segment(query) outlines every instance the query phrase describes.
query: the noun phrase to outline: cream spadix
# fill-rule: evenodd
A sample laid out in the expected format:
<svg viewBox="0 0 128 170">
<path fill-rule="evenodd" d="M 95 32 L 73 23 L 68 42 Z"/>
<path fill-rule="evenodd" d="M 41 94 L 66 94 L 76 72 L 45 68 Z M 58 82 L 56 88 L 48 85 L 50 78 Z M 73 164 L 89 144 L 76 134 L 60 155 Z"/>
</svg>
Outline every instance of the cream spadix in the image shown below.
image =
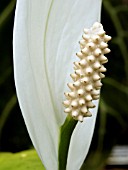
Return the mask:
<svg viewBox="0 0 128 170">
<path fill-rule="evenodd" d="M 89 109 L 95 106 L 93 103 L 89 105 L 88 106 L 88 102 L 99 99 L 100 95 L 100 89 L 102 85 L 101 80 L 103 77 L 101 73 L 106 71 L 106 68 L 102 65 L 108 61 L 104 54 L 106 54 L 110 52 L 110 50 L 107 43 L 111 38 L 110 36 L 106 35 L 104 30 L 102 24 L 101 24 L 97 22 L 93 24 L 93 26 L 89 29 L 84 29 L 83 39 L 79 41 L 81 50 L 81 52 L 78 52 L 77 55 L 80 59 L 80 61 L 74 62 L 75 66 L 74 70 L 73 77 L 71 76 L 74 82 L 70 83 L 70 87 L 72 86 L 75 88 L 70 88 L 71 92 L 67 93 L 69 94 L 73 94 L 74 95 L 69 95 L 67 99 L 68 105 L 65 105 L 66 109 L 65 110 L 66 113 L 70 114 L 73 118 L 82 122 L 84 117 L 90 117 L 91 114 L 89 114 Z M 87 82 L 82 80 L 87 79 Z"/>
</svg>

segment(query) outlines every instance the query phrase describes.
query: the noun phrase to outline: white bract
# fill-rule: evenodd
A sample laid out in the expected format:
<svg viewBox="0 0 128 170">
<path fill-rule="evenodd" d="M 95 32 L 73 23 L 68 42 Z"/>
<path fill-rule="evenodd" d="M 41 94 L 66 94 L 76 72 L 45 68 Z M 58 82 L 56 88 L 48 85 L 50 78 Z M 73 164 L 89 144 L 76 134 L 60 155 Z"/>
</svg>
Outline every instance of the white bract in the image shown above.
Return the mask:
<svg viewBox="0 0 128 170">
<path fill-rule="evenodd" d="M 71 81 L 69 75 L 72 71 L 75 53 L 80 50 L 78 42 L 81 38 L 83 28 L 90 28 L 95 21 L 100 21 L 101 4 L 101 0 L 67 0 L 63 1 L 59 0 L 17 0 L 14 27 L 13 47 L 14 55 L 14 70 L 16 87 L 18 98 L 24 119 L 29 133 L 33 143 L 43 163 L 47 170 L 58 170 L 58 150 L 59 132 L 60 126 L 64 123 L 66 116 L 61 102 L 65 99 L 63 94 L 67 89 L 66 83 Z M 72 135 L 69 150 L 67 164 L 67 170 L 79 170 L 87 154 L 91 141 L 94 128 L 98 105 L 98 100 L 93 103 L 97 106 L 90 112 L 94 115 L 90 118 L 85 118 L 83 123 L 78 123 Z"/>
</svg>

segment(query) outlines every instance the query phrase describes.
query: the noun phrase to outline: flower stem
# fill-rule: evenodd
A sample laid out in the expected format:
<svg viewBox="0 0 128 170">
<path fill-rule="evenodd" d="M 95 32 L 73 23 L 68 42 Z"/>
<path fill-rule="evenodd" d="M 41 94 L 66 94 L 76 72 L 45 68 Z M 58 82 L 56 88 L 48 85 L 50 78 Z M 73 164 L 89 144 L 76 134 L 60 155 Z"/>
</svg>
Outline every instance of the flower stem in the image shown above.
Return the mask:
<svg viewBox="0 0 128 170">
<path fill-rule="evenodd" d="M 67 117 L 63 125 L 61 126 L 60 130 L 60 134 L 59 149 L 59 154 L 58 152 L 59 157 L 58 160 L 59 158 L 59 163 L 58 170 L 66 170 L 67 159 L 69 147 L 72 134 L 78 121 L 73 119 L 72 117 L 68 116 Z"/>
</svg>

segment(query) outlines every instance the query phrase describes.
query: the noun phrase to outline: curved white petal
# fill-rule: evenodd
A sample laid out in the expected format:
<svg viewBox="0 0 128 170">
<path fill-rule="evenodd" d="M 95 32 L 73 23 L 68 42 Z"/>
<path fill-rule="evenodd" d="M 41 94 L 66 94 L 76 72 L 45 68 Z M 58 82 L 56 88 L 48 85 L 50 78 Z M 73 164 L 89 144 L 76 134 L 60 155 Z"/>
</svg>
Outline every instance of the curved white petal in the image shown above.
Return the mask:
<svg viewBox="0 0 128 170">
<path fill-rule="evenodd" d="M 63 92 L 66 91 L 66 83 L 69 82 L 69 75 L 73 68 L 72 62 L 76 59 L 75 54 L 79 49 L 79 44 L 77 43 L 80 39 L 84 27 L 90 27 L 94 22 L 99 20 L 100 14 L 100 6 L 101 0 L 67 0 L 63 1 L 57 0 L 17 0 L 17 4 L 14 28 L 14 67 L 16 87 L 20 105 L 30 136 L 47 170 L 57 169 L 58 159 L 57 161 L 58 149 L 58 135 L 59 127 L 64 121 L 66 116 L 63 112 L 63 108 L 62 104 L 63 98 Z M 73 135 L 71 146 L 68 159 L 68 168 L 69 170 L 72 164 L 78 170 L 87 152 L 85 150 L 81 155 L 81 159 L 77 162 L 77 156 L 72 157 L 75 152 L 74 147 L 74 141 L 79 135 L 81 140 L 87 136 L 88 136 L 89 132 L 81 131 L 82 125 L 78 125 Z M 91 117 L 89 125 L 84 125 L 86 122 L 83 123 L 83 126 L 92 127 L 90 131 L 91 134 L 88 138 L 88 145 L 90 144 L 94 123 L 91 123 Z M 82 147 L 78 147 L 78 157 Z M 93 117 L 94 121 L 95 123 L 95 117 Z M 77 142 L 79 144 L 78 139 Z"/>
<path fill-rule="evenodd" d="M 67 170 L 76 170 L 80 169 L 80 168 L 86 157 L 90 146 L 93 133 L 95 124 L 96 116 L 97 116 L 98 102 L 100 101 L 96 100 L 98 101 L 92 102 L 96 105 L 96 109 L 92 109 L 91 112 L 93 116 L 91 118 L 89 117 L 84 119 L 84 122 L 82 123 L 79 122 L 76 127 L 73 133 L 73 136 L 72 136 L 70 145 L 68 159 L 67 166 Z"/>
<path fill-rule="evenodd" d="M 44 52 L 44 42 L 45 26 L 48 12 L 51 2 L 50 0 L 45 1 L 39 0 L 18 0 L 17 3 L 15 19 L 14 30 L 14 64 L 15 80 L 18 97 L 21 109 L 31 138 L 33 143 L 39 154 L 47 170 L 51 170 L 51 168 L 57 170 L 58 162 L 57 153 L 58 155 L 58 128 L 56 120 L 56 116 L 54 111 L 54 107 L 51 99 L 51 95 L 49 91 L 49 85 L 48 87 L 47 77 L 45 69 Z"/>
</svg>

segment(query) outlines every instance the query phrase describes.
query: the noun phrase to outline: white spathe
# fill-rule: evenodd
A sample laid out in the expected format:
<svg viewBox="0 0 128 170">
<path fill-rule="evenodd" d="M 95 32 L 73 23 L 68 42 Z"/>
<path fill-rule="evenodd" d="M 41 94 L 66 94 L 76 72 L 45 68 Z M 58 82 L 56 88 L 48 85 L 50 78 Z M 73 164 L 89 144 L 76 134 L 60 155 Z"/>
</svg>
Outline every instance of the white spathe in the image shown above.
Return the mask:
<svg viewBox="0 0 128 170">
<path fill-rule="evenodd" d="M 72 63 L 76 60 L 75 53 L 79 51 L 79 46 L 78 42 L 81 38 L 82 32 L 84 27 L 88 28 L 91 27 L 94 22 L 100 20 L 101 4 L 101 0 L 67 0 L 63 1 L 57 0 L 17 0 L 14 27 L 13 47 L 14 57 L 14 67 L 15 81 L 18 98 L 24 119 L 29 133 L 33 143 L 41 159 L 47 170 L 58 170 L 58 147 L 59 129 L 66 117 L 66 115 L 63 111 L 62 102 L 64 98 L 63 93 L 67 87 L 66 85 L 70 78 L 69 74 L 72 72 Z M 90 118 L 85 119 L 83 123 L 78 123 L 72 137 L 68 157 L 67 170 L 78 170 L 80 167 L 88 151 L 94 128 L 97 110 L 98 105 L 93 111 L 94 115 Z"/>
</svg>

